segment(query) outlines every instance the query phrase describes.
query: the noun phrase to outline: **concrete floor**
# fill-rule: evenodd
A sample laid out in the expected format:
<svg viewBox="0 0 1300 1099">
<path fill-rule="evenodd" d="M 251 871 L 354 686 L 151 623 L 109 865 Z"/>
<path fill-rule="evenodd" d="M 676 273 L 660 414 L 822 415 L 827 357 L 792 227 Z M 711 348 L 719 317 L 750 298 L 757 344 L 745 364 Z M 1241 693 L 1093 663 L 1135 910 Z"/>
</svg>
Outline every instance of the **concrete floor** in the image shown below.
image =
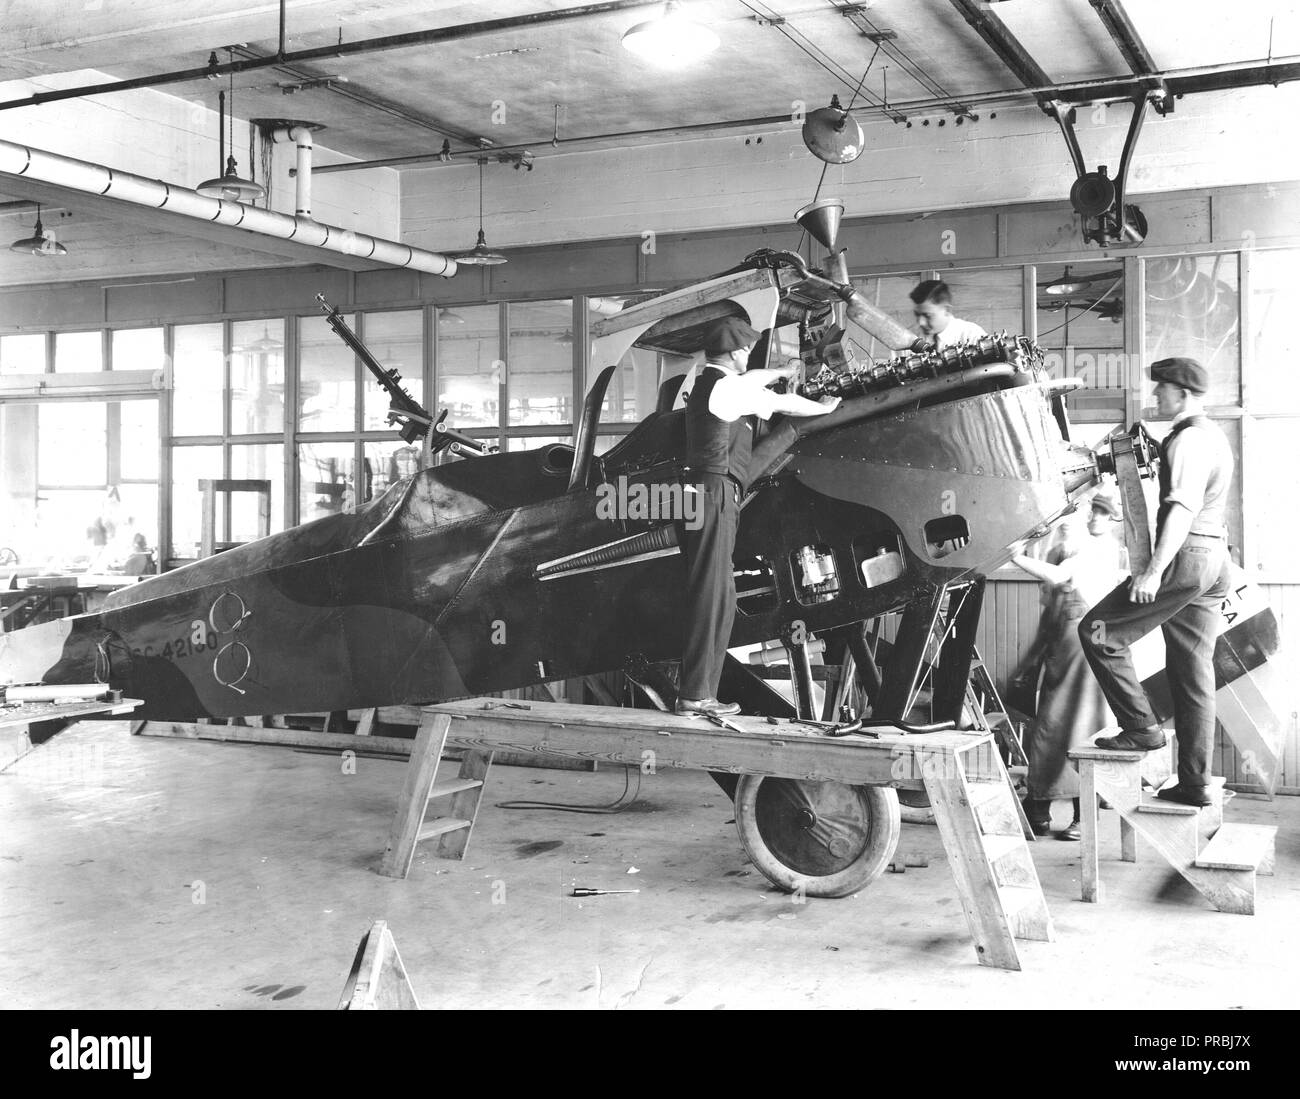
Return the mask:
<svg viewBox="0 0 1300 1099">
<path fill-rule="evenodd" d="M 361 936 L 374 919 L 387 919 L 424 1007 L 646 1008 L 867 1007 L 1280 1008 L 1300 1005 L 1300 956 L 1293 937 L 1300 914 L 1300 801 L 1237 796 L 1228 806 L 1227 819 L 1279 824 L 1276 877 L 1261 879 L 1256 917 L 1219 914 L 1140 842 L 1138 865 L 1119 863 L 1117 823 L 1103 813 L 1103 905 L 1078 900 L 1079 845 L 1042 839 L 1032 848 L 1058 934 L 1055 944 L 1020 943 L 1022 973 L 978 967 L 935 827 L 905 823 L 899 852 L 929 855 L 929 867 L 884 876 L 854 898 L 794 903 L 747 865 L 726 799 L 707 776 L 693 771 L 643 776 L 640 801 L 619 815 L 507 811 L 494 803 L 517 798 L 590 803 L 612 802 L 624 787 L 621 770 L 581 773 L 495 767 L 466 862 L 450 864 L 418 849 L 409 879 L 390 881 L 372 870 L 385 846 L 403 763 L 361 759 L 356 774 L 344 774 L 337 756 L 288 749 L 129 736 L 126 725 L 88 722 L 71 728 L 0 773 L 0 1008 L 334 1008 Z M 641 892 L 579 900 L 563 896 L 573 884 Z"/>
</svg>

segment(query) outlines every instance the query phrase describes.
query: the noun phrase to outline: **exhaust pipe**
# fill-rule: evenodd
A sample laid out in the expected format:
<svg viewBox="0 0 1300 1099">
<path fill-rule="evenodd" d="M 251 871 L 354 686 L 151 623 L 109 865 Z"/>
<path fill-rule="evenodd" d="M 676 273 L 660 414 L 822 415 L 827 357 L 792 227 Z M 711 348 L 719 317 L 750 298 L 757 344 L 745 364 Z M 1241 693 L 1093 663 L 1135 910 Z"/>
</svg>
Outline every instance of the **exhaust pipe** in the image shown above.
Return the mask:
<svg viewBox="0 0 1300 1099">
<path fill-rule="evenodd" d="M 65 188 L 98 197 L 103 196 L 145 208 L 161 209 L 200 221 L 237 227 L 263 237 L 287 240 L 336 253 L 449 278 L 456 274 L 457 263 L 447 256 L 310 219 L 310 130 L 296 126 L 291 132 L 299 142 L 298 217 L 225 199 L 209 198 L 187 188 L 0 139 L 0 172 Z M 307 134 L 305 151 L 299 131 Z M 305 201 L 307 213 L 300 209 Z M 307 171 L 301 171 L 305 159 Z"/>
</svg>

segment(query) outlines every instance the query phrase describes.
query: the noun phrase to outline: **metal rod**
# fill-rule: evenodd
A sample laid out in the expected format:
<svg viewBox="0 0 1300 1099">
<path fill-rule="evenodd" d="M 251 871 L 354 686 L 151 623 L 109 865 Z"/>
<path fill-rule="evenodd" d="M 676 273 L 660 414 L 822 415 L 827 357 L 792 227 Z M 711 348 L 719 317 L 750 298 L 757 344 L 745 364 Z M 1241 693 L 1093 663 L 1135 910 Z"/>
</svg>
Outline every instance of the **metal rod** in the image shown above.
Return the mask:
<svg viewBox="0 0 1300 1099">
<path fill-rule="evenodd" d="M 272 57 L 238 61 L 104 83 L 38 93 L 19 99 L 0 101 L 1 110 L 141 88 L 188 82 L 232 73 L 258 70 L 286 62 L 307 61 L 356 55 L 439 43 L 523 28 L 566 22 L 597 15 L 611 14 L 648 7 L 662 7 L 662 0 L 608 0 L 604 2 L 554 11 L 546 11 L 360 40 L 301 50 Z"/>
</svg>

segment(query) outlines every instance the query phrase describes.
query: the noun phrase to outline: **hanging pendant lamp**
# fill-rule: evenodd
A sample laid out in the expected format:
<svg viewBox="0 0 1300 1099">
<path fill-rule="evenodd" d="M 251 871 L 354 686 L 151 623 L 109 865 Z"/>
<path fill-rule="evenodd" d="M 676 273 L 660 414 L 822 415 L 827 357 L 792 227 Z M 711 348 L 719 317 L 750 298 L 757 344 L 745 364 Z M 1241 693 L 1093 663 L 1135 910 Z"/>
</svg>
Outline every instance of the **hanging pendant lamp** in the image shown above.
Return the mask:
<svg viewBox="0 0 1300 1099">
<path fill-rule="evenodd" d="M 67 255 L 67 249 L 60 243 L 55 240 L 52 234 L 48 234 L 44 228 L 40 216 L 40 204 L 37 204 L 37 215 L 33 233 L 31 237 L 14 241 L 9 247 L 12 252 L 49 256 L 54 255 Z"/>
<path fill-rule="evenodd" d="M 479 172 L 479 225 L 476 245 L 466 252 L 452 254 L 452 258 L 459 264 L 478 266 L 488 266 L 504 264 L 509 261 L 505 256 L 492 250 L 487 246 L 483 226 L 483 168 L 487 158 L 478 158 Z"/>
<path fill-rule="evenodd" d="M 200 195 L 239 202 L 253 202 L 265 195 L 265 188 L 251 179 L 244 179 L 239 176 L 234 151 L 233 70 L 230 74 L 230 155 L 225 154 L 225 124 L 227 100 L 227 93 L 223 88 L 219 94 L 219 138 L 221 142 L 219 153 L 219 164 L 224 162 L 224 171 L 221 176 L 201 182 L 196 189 Z"/>
</svg>

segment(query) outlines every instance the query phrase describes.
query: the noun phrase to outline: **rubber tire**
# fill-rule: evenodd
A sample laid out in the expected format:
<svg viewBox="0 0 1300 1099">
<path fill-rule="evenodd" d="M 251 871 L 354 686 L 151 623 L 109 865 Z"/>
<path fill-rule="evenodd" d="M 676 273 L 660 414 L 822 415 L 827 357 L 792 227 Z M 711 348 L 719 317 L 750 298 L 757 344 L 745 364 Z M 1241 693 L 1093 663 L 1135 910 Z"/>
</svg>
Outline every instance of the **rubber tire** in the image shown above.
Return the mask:
<svg viewBox="0 0 1300 1099">
<path fill-rule="evenodd" d="M 870 786 L 853 787 L 867 811 L 869 821 L 867 838 L 860 851 L 849 865 L 834 873 L 823 875 L 808 875 L 782 862 L 771 849 L 762 834 L 758 823 L 757 800 L 764 776 L 743 775 L 738 782 L 734 798 L 735 819 L 742 846 L 757 869 L 777 887 L 792 893 L 801 892 L 807 896 L 833 898 L 848 896 L 864 888 L 881 875 L 889 863 L 897 847 L 901 825 L 900 809 L 896 791 L 890 787 Z M 801 779 L 773 779 L 769 781 L 803 783 Z"/>
</svg>

